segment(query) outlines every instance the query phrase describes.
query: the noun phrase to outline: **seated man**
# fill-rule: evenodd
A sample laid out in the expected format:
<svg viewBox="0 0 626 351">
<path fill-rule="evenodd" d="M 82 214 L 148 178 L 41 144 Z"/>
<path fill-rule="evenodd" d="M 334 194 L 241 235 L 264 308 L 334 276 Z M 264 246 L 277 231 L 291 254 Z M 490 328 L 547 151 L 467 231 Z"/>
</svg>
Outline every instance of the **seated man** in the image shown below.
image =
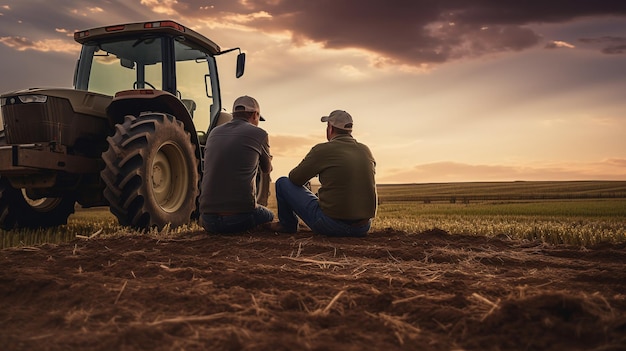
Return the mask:
<svg viewBox="0 0 626 351">
<path fill-rule="evenodd" d="M 245 231 L 263 223 L 271 222 L 274 217 L 273 213 L 267 208 L 258 204 L 256 200 L 256 183 L 257 169 L 268 174 L 272 171 L 272 157 L 269 150 L 268 135 L 266 131 L 258 127 L 259 121 L 264 120 L 260 113 L 259 105 L 253 97 L 243 96 L 235 100 L 232 114 L 234 119 L 224 124 L 216 127 L 210 132 L 205 147 L 204 168 L 199 201 L 202 225 L 207 232 L 216 233 L 232 233 Z"/>
<path fill-rule="evenodd" d="M 327 122 L 326 136 L 328 141 L 314 146 L 298 166 L 289 173 L 289 177 L 281 177 L 276 182 L 276 193 L 279 222 L 270 224 L 270 229 L 281 232 L 293 233 L 297 231 L 299 216 L 315 233 L 331 236 L 344 236 L 361 237 L 366 235 L 371 226 L 371 218 L 375 217 L 377 206 L 377 196 L 375 180 L 375 161 L 368 147 L 356 141 L 351 134 L 353 123 L 352 117 L 345 111 L 337 110 L 321 118 L 321 122 Z M 304 186 L 308 181 L 318 174 L 321 187 L 318 192 L 319 198 Z"/>
</svg>

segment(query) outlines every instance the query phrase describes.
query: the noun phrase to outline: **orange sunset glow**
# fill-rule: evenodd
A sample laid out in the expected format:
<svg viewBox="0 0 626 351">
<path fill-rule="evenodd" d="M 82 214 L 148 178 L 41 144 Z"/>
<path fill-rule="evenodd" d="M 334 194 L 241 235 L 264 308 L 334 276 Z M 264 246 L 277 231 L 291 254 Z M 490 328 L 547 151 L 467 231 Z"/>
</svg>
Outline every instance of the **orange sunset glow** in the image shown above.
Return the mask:
<svg viewBox="0 0 626 351">
<path fill-rule="evenodd" d="M 53 1 L 11 0 L 0 2 L 0 93 L 32 87 L 71 87 L 80 45 L 73 41 L 73 32 L 102 25 L 170 18 L 192 28 L 218 43 L 223 48 L 240 47 L 247 55 L 246 74 L 238 80 L 234 76 L 234 55 L 220 57 L 223 104 L 229 110 L 235 97 L 248 94 L 259 100 L 274 159 L 273 180 L 288 173 L 316 143 L 325 141 L 325 126 L 319 118 L 338 108 L 348 111 L 355 119 L 354 137 L 370 147 L 377 161 L 378 183 L 406 183 L 534 180 L 626 180 L 626 7 L 618 2 L 601 1 L 575 2 L 565 8 L 546 2 L 464 1 L 363 1 L 359 0 L 317 1 L 296 0 L 198 1 L 192 0 L 64 1 L 62 6 Z"/>
</svg>

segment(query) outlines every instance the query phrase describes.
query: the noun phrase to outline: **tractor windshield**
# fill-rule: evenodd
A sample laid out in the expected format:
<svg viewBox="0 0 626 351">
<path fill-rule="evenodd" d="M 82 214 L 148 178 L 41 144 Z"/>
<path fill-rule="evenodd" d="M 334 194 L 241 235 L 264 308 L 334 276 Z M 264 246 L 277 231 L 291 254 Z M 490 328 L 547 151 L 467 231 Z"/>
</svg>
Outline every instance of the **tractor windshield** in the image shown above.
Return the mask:
<svg viewBox="0 0 626 351">
<path fill-rule="evenodd" d="M 82 83 L 88 83 L 84 86 L 78 88 L 113 96 L 116 92 L 124 90 L 149 88 L 156 89 L 162 89 L 162 40 L 144 38 L 140 40 L 136 39 L 112 42 L 107 42 L 84 46 L 81 61 L 84 66 L 90 63 L 87 79 Z"/>
</svg>

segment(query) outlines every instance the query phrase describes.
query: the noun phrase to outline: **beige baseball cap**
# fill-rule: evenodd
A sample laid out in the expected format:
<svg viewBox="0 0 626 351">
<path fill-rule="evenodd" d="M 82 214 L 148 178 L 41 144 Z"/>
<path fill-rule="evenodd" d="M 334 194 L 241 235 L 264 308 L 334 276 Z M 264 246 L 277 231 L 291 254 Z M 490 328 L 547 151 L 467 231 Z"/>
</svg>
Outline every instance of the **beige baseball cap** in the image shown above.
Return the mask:
<svg viewBox="0 0 626 351">
<path fill-rule="evenodd" d="M 236 99 L 233 105 L 233 112 L 237 111 L 256 112 L 260 112 L 260 107 L 257 101 L 253 98 L 249 96 L 245 95 L 240 97 Z M 264 117 L 260 115 L 260 121 L 265 121 Z M 243 107 L 243 111 L 241 108 L 237 109 L 239 107 Z"/>
<path fill-rule="evenodd" d="M 341 110 L 336 110 L 331 112 L 328 116 L 321 117 L 321 122 L 329 122 L 333 126 L 340 129 L 351 131 L 353 126 L 353 121 L 351 115 L 345 111 Z"/>
</svg>

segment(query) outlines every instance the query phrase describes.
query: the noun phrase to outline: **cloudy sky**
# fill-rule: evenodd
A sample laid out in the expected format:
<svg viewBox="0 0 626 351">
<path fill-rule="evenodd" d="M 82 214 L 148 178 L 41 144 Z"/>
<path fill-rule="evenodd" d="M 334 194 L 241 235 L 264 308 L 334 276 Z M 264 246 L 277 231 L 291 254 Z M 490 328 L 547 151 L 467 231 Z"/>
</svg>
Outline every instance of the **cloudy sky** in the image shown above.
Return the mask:
<svg viewBox="0 0 626 351">
<path fill-rule="evenodd" d="M 0 0 L 0 92 L 31 87 L 70 87 L 80 46 L 73 41 L 72 32 L 97 26 L 162 19 L 174 19 L 214 40 L 223 48 L 240 47 L 248 54 L 246 75 L 237 81 L 230 72 L 222 73 L 225 106 L 229 107 L 237 96 L 246 94 L 256 97 L 267 120 L 261 125 L 269 132 L 275 168 L 272 178 L 287 174 L 314 144 L 325 141 L 325 125 L 318 119 L 334 109 L 345 109 L 355 118 L 354 138 L 369 145 L 377 161 L 378 183 L 409 183 L 471 181 L 626 179 L 626 1 L 607 0 L 539 0 L 520 1 L 486 0 L 201 0 Z"/>
</svg>

